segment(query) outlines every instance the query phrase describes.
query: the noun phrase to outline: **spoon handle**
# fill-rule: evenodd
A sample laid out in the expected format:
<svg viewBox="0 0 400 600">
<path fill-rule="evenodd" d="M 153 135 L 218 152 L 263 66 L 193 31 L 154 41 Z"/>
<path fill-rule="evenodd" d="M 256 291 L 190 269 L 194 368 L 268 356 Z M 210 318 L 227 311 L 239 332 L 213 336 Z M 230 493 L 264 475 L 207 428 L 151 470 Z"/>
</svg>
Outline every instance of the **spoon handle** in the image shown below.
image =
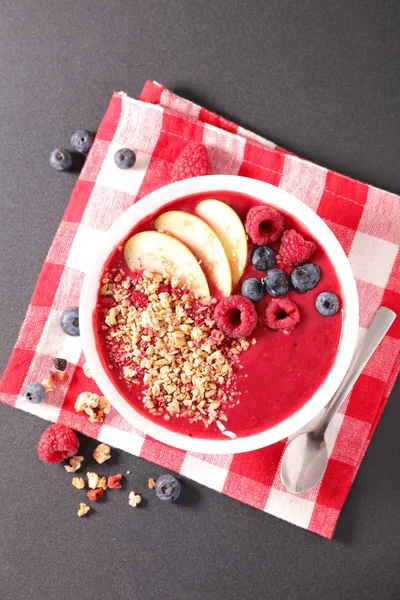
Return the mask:
<svg viewBox="0 0 400 600">
<path fill-rule="evenodd" d="M 396 313 L 385 307 L 380 307 L 377 312 L 366 334 L 359 351 L 355 356 L 351 365 L 341 385 L 335 395 L 322 423 L 318 429 L 317 435 L 323 435 L 331 420 L 344 401 L 369 360 L 390 327 L 396 317 Z"/>
</svg>

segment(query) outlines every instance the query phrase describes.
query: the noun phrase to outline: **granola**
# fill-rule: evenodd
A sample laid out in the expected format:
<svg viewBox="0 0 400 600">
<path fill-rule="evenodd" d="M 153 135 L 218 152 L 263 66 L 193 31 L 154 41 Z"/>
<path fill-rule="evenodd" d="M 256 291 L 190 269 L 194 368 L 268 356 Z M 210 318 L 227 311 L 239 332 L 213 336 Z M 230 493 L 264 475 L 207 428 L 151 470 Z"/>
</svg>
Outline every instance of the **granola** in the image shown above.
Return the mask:
<svg viewBox="0 0 400 600">
<path fill-rule="evenodd" d="M 129 494 L 129 498 L 128 502 L 130 506 L 135 507 L 141 502 L 141 496 L 137 494 L 136 493 L 135 491 L 131 491 Z"/>
<path fill-rule="evenodd" d="M 90 510 L 90 506 L 89 506 L 85 503 L 80 503 L 78 512 L 77 513 L 79 517 L 81 517 L 87 514 Z"/>
<path fill-rule="evenodd" d="M 83 489 L 85 486 L 85 480 L 81 477 L 73 477 L 72 480 L 72 484 L 75 488 L 79 489 Z"/>
<path fill-rule="evenodd" d="M 90 379 L 93 379 L 93 375 L 91 370 L 87 362 L 85 362 L 82 368 L 83 368 L 83 371 L 86 377 Z"/>
<path fill-rule="evenodd" d="M 84 459 L 84 457 L 82 456 L 74 456 L 69 459 L 69 465 L 65 465 L 64 467 L 67 472 L 74 473 L 78 470 L 79 470 Z"/>
<path fill-rule="evenodd" d="M 113 306 L 103 308 L 104 317 L 103 327 L 112 368 L 119 368 L 130 389 L 142 383 L 143 404 L 150 414 L 169 420 L 173 417 L 186 417 L 190 422 L 203 421 L 206 428 L 217 420 L 227 421 L 224 409 L 238 404 L 239 394 L 236 388 L 237 373 L 233 372 L 241 353 L 249 348 L 249 342 L 243 339 L 226 338 L 216 327 L 213 315 L 216 299 L 203 304 L 188 290 L 178 286 L 178 282 L 172 275 L 171 279 L 147 270 L 141 276 L 125 277 L 116 283 L 112 273 L 106 273 L 100 294 L 112 296 Z M 135 302 L 140 294 L 140 302 Z"/>
<path fill-rule="evenodd" d="M 109 445 L 103 443 L 98 445 L 95 449 L 93 453 L 93 457 L 96 461 L 97 463 L 102 464 L 111 458 L 111 449 Z"/>
<path fill-rule="evenodd" d="M 92 489 L 96 489 L 98 487 L 99 477 L 96 473 L 92 472 L 87 472 L 88 486 L 88 487 Z"/>
<path fill-rule="evenodd" d="M 75 408 L 76 412 L 85 412 L 89 417 L 89 421 L 93 423 L 97 422 L 102 423 L 104 419 L 104 415 L 109 414 L 111 409 L 111 405 L 105 396 L 99 396 L 98 394 L 90 392 L 83 392 L 77 396 L 75 403 Z"/>
</svg>

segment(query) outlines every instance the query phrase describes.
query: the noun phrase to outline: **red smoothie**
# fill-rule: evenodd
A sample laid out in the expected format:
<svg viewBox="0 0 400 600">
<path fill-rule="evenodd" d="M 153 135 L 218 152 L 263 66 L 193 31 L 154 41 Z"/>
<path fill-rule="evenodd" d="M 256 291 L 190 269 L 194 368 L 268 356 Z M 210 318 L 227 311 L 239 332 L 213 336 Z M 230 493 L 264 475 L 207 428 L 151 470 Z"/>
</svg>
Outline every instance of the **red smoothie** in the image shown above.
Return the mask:
<svg viewBox="0 0 400 600">
<path fill-rule="evenodd" d="M 341 299 L 340 285 L 332 263 L 323 248 L 300 223 L 281 210 L 285 220 L 285 229 L 294 229 L 306 239 L 316 243 L 317 249 L 309 262 L 317 264 L 321 271 L 321 280 L 310 292 L 302 294 L 290 289 L 286 297 L 296 303 L 300 313 L 300 321 L 289 334 L 270 329 L 259 319 L 256 327 L 248 339 L 250 345 L 239 357 L 238 362 L 233 366 L 237 396 L 235 401 L 223 409 L 228 420 L 223 425 L 240 437 L 249 436 L 265 430 L 287 418 L 300 408 L 309 400 L 324 381 L 334 362 L 338 350 L 342 329 L 342 308 L 334 315 L 325 318 L 315 309 L 315 300 L 320 292 L 333 292 Z M 105 310 L 113 305 L 111 297 L 99 296 L 98 307 L 94 314 L 94 327 L 97 334 L 97 343 L 100 357 L 116 388 L 131 404 L 148 418 L 168 429 L 194 437 L 224 439 L 215 421 L 207 428 L 202 421 L 192 422 L 186 417 L 172 415 L 167 421 L 161 416 L 149 413 L 142 400 L 143 385 L 141 381 L 134 383 L 125 380 L 121 366 L 113 363 L 104 320 Z M 160 214 L 171 209 L 192 212 L 200 201 L 209 198 L 221 200 L 232 207 L 243 222 L 249 209 L 261 203 L 252 197 L 230 192 L 219 191 L 182 198 L 166 206 L 158 213 L 137 224 L 128 237 L 137 232 L 154 229 L 154 220 Z M 104 273 L 120 269 L 127 275 L 132 275 L 123 257 L 123 240 L 110 256 L 104 268 Z M 264 274 L 253 269 L 249 258 L 240 282 L 232 289 L 232 294 L 240 294 L 242 281 L 250 276 L 261 278 Z M 266 294 L 263 300 L 255 304 L 256 312 L 261 315 L 272 298 Z M 248 244 L 249 255 L 254 246 L 249 239 Z M 212 293 L 218 297 L 217 292 L 210 286 Z M 278 250 L 279 244 L 271 245 Z"/>
</svg>

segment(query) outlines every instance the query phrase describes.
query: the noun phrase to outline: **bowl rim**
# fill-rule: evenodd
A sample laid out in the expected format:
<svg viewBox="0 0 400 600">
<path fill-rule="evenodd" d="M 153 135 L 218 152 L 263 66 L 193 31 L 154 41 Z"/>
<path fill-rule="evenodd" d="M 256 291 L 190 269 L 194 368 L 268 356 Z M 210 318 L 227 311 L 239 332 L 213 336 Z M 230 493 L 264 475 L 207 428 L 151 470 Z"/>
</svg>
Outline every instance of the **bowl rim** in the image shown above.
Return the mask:
<svg viewBox="0 0 400 600">
<path fill-rule="evenodd" d="M 359 308 L 356 284 L 350 264 L 343 249 L 334 234 L 319 216 L 303 202 L 285 190 L 259 180 L 233 175 L 208 175 L 171 183 L 148 194 L 121 214 L 104 235 L 102 242 L 87 268 L 80 299 L 80 330 L 84 353 L 96 382 L 113 407 L 137 429 L 161 442 L 182 450 L 206 454 L 230 454 L 256 450 L 280 441 L 293 434 L 306 425 L 326 406 L 340 385 L 350 365 L 357 341 L 359 318 Z M 106 261 L 114 249 L 129 233 L 137 222 L 158 211 L 165 205 L 187 195 L 210 192 L 210 199 L 222 191 L 244 193 L 293 215 L 321 244 L 329 254 L 339 279 L 344 306 L 342 334 L 336 359 L 326 378 L 310 399 L 297 411 L 271 428 L 249 436 L 232 439 L 222 436 L 221 440 L 192 437 L 172 431 L 150 420 L 136 410 L 117 390 L 102 363 L 98 353 L 92 322 L 102 270 Z"/>
</svg>

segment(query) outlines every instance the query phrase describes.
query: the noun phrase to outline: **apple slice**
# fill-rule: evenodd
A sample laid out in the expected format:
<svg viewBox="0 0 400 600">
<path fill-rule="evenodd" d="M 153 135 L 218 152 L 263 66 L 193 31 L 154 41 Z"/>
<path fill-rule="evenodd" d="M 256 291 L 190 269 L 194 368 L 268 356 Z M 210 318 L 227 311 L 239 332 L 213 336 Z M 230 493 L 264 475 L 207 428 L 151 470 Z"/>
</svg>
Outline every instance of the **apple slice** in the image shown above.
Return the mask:
<svg viewBox="0 0 400 600">
<path fill-rule="evenodd" d="M 162 214 L 156 218 L 154 225 L 157 230 L 168 233 L 178 239 L 188 247 L 202 263 L 205 271 L 212 282 L 224 296 L 230 296 L 232 289 L 232 282 L 231 271 L 227 256 L 221 243 L 218 237 L 205 221 L 194 215 L 185 211 L 173 210 Z"/>
<path fill-rule="evenodd" d="M 168 235 L 154 231 L 144 231 L 133 235 L 124 245 L 124 259 L 131 270 L 140 271 L 148 269 L 164 275 L 173 275 L 177 277 L 181 284 L 185 284 L 198 296 L 202 298 L 210 298 L 210 290 L 205 276 L 195 256 L 183 243 Z"/>
<path fill-rule="evenodd" d="M 232 279 L 233 285 L 236 285 L 240 279 L 246 266 L 247 260 L 247 237 L 242 222 L 234 209 L 222 201 L 214 199 L 207 199 L 202 201 L 197 205 L 195 210 L 196 214 L 206 221 L 215 232 L 220 240 L 228 258 L 232 274 Z"/>
</svg>

